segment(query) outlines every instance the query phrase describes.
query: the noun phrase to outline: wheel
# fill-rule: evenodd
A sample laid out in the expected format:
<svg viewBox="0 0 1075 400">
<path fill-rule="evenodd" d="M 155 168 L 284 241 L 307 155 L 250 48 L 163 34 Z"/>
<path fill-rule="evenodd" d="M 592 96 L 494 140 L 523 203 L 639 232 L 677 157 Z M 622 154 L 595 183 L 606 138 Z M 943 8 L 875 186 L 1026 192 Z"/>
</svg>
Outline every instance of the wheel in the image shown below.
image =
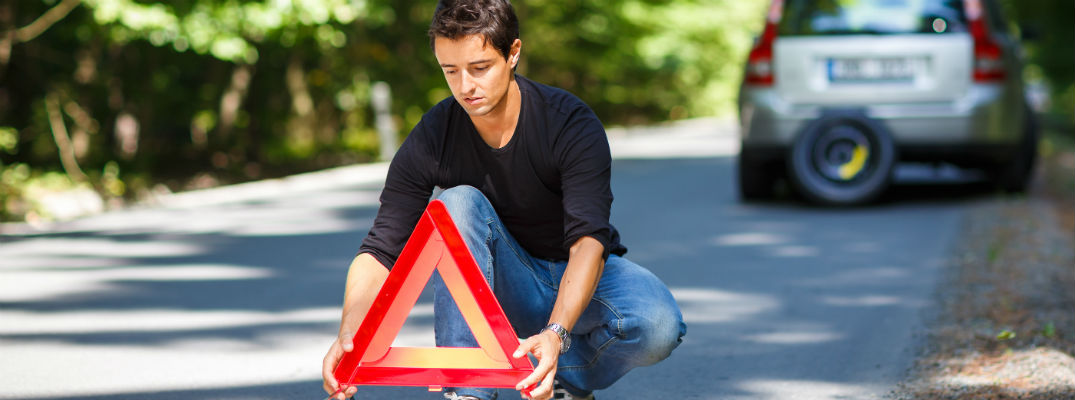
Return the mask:
<svg viewBox="0 0 1075 400">
<path fill-rule="evenodd" d="M 1025 192 L 1032 178 L 1033 169 L 1036 162 L 1039 133 L 1037 120 L 1032 110 L 1027 106 L 1025 111 L 1026 115 L 1023 136 L 1018 148 L 1016 156 L 1008 163 L 1001 167 L 995 178 L 997 186 L 1002 190 L 1009 193 L 1020 193 Z"/>
<path fill-rule="evenodd" d="M 747 202 L 752 201 L 771 199 L 775 195 L 774 186 L 776 178 L 771 170 L 768 163 L 763 162 L 756 157 L 747 150 L 742 149 L 737 161 L 738 179 L 738 184 L 740 199 Z"/>
<path fill-rule="evenodd" d="M 788 166 L 788 173 L 795 188 L 808 199 L 814 202 L 827 205 L 850 205 L 864 203 L 873 199 L 887 188 L 897 158 L 896 149 L 891 136 L 881 124 L 866 117 L 861 111 L 828 111 L 807 126 L 799 135 L 790 152 Z"/>
</svg>

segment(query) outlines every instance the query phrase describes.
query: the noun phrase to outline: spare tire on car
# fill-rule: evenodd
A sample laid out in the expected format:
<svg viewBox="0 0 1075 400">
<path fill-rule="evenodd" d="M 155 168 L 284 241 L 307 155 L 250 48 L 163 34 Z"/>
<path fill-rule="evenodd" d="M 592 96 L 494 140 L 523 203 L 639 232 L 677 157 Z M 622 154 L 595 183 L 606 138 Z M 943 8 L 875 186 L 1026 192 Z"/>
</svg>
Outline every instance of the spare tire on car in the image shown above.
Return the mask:
<svg viewBox="0 0 1075 400">
<path fill-rule="evenodd" d="M 788 157 L 788 174 L 794 187 L 806 198 L 817 203 L 828 205 L 851 205 L 864 203 L 873 200 L 887 188 L 897 159 L 896 148 L 890 135 L 881 123 L 867 117 L 861 110 L 827 110 L 819 118 L 808 124 L 798 135 Z"/>
</svg>

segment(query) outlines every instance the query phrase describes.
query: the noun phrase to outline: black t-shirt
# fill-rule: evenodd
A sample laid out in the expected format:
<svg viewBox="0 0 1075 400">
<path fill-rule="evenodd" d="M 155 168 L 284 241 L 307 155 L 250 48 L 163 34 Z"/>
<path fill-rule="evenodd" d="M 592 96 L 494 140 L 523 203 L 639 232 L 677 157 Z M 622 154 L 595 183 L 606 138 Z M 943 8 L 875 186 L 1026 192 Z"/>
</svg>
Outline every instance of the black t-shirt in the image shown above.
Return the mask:
<svg viewBox="0 0 1075 400">
<path fill-rule="evenodd" d="M 514 135 L 503 148 L 492 148 L 482 140 L 468 115 L 453 97 L 443 100 L 426 113 L 407 138 L 391 162 L 375 222 L 359 251 L 369 253 L 389 269 L 393 266 L 428 202 L 434 187 L 449 188 L 460 185 L 470 185 L 480 190 L 489 200 L 509 232 L 531 255 L 543 259 L 560 261 L 568 259 L 569 249 L 580 237 L 591 236 L 604 246 L 606 259 L 610 253 L 623 256 L 627 249 L 619 243 L 619 234 L 609 222 L 610 209 L 613 198 L 610 186 L 611 159 L 607 137 L 602 124 L 590 108 L 575 96 L 561 89 L 539 84 L 516 74 L 521 96 L 521 111 Z"/>
</svg>

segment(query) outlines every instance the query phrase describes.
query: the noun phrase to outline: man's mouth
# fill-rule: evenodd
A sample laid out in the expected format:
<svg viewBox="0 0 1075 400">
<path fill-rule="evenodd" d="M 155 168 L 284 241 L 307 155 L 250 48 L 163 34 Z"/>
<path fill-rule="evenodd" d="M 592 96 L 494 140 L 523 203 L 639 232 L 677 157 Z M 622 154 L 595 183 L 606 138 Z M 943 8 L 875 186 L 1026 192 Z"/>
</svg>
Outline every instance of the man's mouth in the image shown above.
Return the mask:
<svg viewBox="0 0 1075 400">
<path fill-rule="evenodd" d="M 484 98 L 482 97 L 468 97 L 464 98 L 464 100 L 467 104 L 471 104 L 471 105 L 475 104 L 479 102 Z"/>
</svg>

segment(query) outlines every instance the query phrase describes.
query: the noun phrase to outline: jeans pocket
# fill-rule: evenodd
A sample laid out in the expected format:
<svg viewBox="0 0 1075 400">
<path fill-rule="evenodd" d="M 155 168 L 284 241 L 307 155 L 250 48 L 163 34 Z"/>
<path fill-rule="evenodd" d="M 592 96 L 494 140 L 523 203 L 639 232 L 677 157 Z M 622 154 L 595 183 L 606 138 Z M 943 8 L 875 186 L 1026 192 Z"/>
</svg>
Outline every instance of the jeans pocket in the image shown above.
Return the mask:
<svg viewBox="0 0 1075 400">
<path fill-rule="evenodd" d="M 576 329 L 587 329 L 587 331 L 573 337 L 579 344 L 574 346 L 562 359 L 560 369 L 588 368 L 595 364 L 602 355 L 624 337 L 624 321 L 622 316 L 607 302 L 595 297 L 592 301 L 590 307 L 598 307 L 598 309 L 589 308 L 583 315 L 576 325 Z"/>
</svg>

